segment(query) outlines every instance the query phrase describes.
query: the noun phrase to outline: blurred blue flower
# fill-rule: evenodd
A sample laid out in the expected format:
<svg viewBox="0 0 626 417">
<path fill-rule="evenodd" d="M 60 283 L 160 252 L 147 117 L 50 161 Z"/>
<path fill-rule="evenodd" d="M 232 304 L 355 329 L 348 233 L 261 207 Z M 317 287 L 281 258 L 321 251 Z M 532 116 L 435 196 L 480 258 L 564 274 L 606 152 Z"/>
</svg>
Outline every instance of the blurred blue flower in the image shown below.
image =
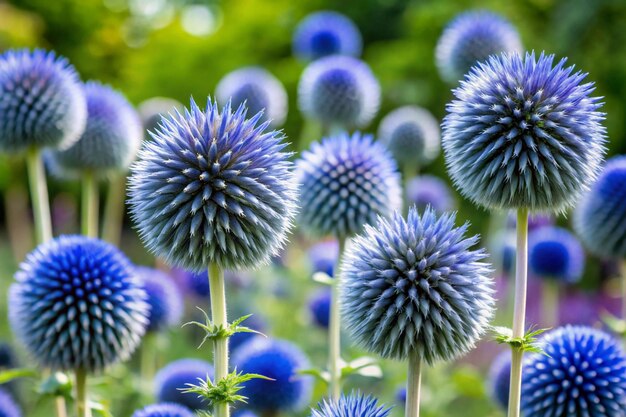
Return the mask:
<svg viewBox="0 0 626 417">
<path fill-rule="evenodd" d="M 510 349 L 502 352 L 496 357 L 491 366 L 489 371 L 488 380 L 489 393 L 493 401 L 504 410 L 508 410 L 509 394 L 510 387 L 511 355 Z"/>
<path fill-rule="evenodd" d="M 8 392 L 6 392 L 0 389 L 0 417 L 22 417 L 22 413 L 18 405 Z"/>
<path fill-rule="evenodd" d="M 151 138 L 148 132 L 152 132 L 157 130 L 163 118 L 174 114 L 178 110 L 179 112 L 184 110 L 184 106 L 179 102 L 171 98 L 163 97 L 154 97 L 141 102 L 138 106 L 137 110 L 141 120 L 144 131 L 144 138 L 149 141 Z"/>
<path fill-rule="evenodd" d="M 136 267 L 135 272 L 139 277 L 148 296 L 147 301 L 150 306 L 149 321 L 147 331 L 161 331 L 175 325 L 179 324 L 181 320 L 183 312 L 183 302 L 182 295 L 170 276 L 164 272 L 157 269 L 145 267 Z"/>
<path fill-rule="evenodd" d="M 558 281 L 572 284 L 577 282 L 581 279 L 584 268 L 585 260 L 585 254 L 581 244 L 576 237 L 567 230 L 557 227 L 543 227 L 530 233 L 528 247 L 528 259 L 530 272 L 537 277 L 548 279 L 553 279 Z"/>
<path fill-rule="evenodd" d="M 329 319 L 331 299 L 331 288 L 326 286 L 319 289 L 310 295 L 308 302 L 308 309 L 313 322 L 316 325 L 323 328 L 328 328 L 329 324 Z"/>
<path fill-rule="evenodd" d="M 409 205 L 415 205 L 418 212 L 423 212 L 429 206 L 437 212 L 441 213 L 452 210 L 455 206 L 455 202 L 451 191 L 446 182 L 439 178 L 431 175 L 421 175 L 408 180 L 406 186 L 406 196 Z"/>
<path fill-rule="evenodd" d="M 187 383 L 197 385 L 199 377 L 206 381 L 207 377 L 213 379 L 214 375 L 213 365 L 205 361 L 197 359 L 179 359 L 168 364 L 157 372 L 154 379 L 155 392 L 155 396 L 158 402 L 171 403 L 175 403 L 186 407 L 192 410 L 199 410 L 207 408 L 207 405 L 202 398 L 192 393 L 184 393 L 180 391 L 188 387 Z"/>
<path fill-rule="evenodd" d="M 259 337 L 264 337 L 257 333 L 249 332 L 239 332 L 232 335 L 229 339 L 229 349 L 233 354 L 236 350 Z M 259 314 L 254 314 L 247 319 L 241 324 L 244 326 L 261 333 L 265 332 L 267 329 L 267 323 L 263 320 Z"/>
<path fill-rule="evenodd" d="M 317 408 L 312 410 L 311 417 L 387 417 L 392 409 L 379 405 L 377 399 L 371 396 L 366 396 L 358 392 L 354 392 L 349 395 L 342 395 L 338 400 L 325 400 L 318 404 Z"/>
<path fill-rule="evenodd" d="M 141 409 L 134 412 L 132 417 L 195 417 L 196 415 L 189 409 L 177 404 L 171 403 L 161 403 L 159 404 L 155 404 L 149 405 Z"/>
<path fill-rule="evenodd" d="M 400 404 L 405 405 L 406 401 L 407 394 L 406 387 L 401 387 L 397 389 L 396 392 L 395 398 L 397 402 L 402 403 Z"/>
<path fill-rule="evenodd" d="M 308 251 L 308 257 L 311 264 L 313 273 L 322 272 L 333 278 L 334 274 L 334 269 L 338 261 L 339 253 L 339 246 L 337 240 L 324 240 L 311 246 Z"/>
<path fill-rule="evenodd" d="M 342 14 L 334 11 L 321 11 L 310 14 L 298 24 L 293 37 L 293 53 L 300 59 L 306 61 L 312 61 L 330 55 L 347 55 L 356 57 L 360 56 L 362 48 L 362 41 L 360 32 L 356 25 L 349 18 Z"/>
<path fill-rule="evenodd" d="M 182 284 L 184 288 L 189 294 L 199 298 L 208 299 L 210 298 L 210 287 L 207 272 L 205 271 L 198 273 L 177 269 L 176 272 L 182 279 Z M 234 288 L 239 289 L 247 287 L 249 285 L 251 278 L 245 271 L 236 271 L 224 270 L 224 277 L 226 284 L 229 288 Z"/>
</svg>

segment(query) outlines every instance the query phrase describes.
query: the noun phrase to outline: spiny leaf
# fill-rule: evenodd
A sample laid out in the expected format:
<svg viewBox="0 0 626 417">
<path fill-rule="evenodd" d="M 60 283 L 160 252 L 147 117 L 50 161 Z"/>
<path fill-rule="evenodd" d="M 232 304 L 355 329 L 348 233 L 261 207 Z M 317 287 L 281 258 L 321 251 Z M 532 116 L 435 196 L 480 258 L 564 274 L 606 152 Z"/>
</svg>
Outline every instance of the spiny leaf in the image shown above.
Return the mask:
<svg viewBox="0 0 626 417">
<path fill-rule="evenodd" d="M 183 324 L 183 327 L 190 325 L 194 325 L 199 327 L 205 331 L 205 335 L 202 340 L 198 348 L 202 347 L 207 340 L 213 340 L 226 339 L 237 333 L 256 333 L 265 336 L 263 333 L 244 326 L 240 326 L 240 324 L 253 315 L 252 314 L 246 315 L 237 319 L 230 324 L 225 326 L 221 324 L 216 326 L 210 319 L 205 311 L 199 307 L 195 307 L 203 313 L 205 320 L 205 324 L 195 321 L 191 321 Z"/>
<path fill-rule="evenodd" d="M 537 342 L 537 337 L 550 329 L 549 328 L 541 329 L 534 329 L 532 328 L 522 337 L 515 338 L 511 329 L 499 326 L 493 326 L 492 331 L 495 335 L 495 341 L 500 344 L 509 344 L 513 349 L 517 349 L 526 352 L 538 353 L 547 355 L 539 345 Z"/>
<path fill-rule="evenodd" d="M 15 368 L 13 369 L 4 370 L 0 371 L 0 384 L 3 384 L 19 378 L 30 378 L 38 376 L 40 374 L 36 370 L 28 368 Z"/>
<path fill-rule="evenodd" d="M 213 381 L 207 376 L 206 379 L 198 378 L 198 384 L 185 384 L 189 387 L 180 390 L 184 393 L 196 394 L 200 398 L 204 400 L 211 406 L 218 404 L 232 404 L 238 402 L 242 402 L 246 403 L 247 398 L 237 393 L 243 388 L 241 383 L 254 379 L 259 379 L 274 380 L 259 374 L 244 374 L 235 370 L 217 382 Z"/>
</svg>

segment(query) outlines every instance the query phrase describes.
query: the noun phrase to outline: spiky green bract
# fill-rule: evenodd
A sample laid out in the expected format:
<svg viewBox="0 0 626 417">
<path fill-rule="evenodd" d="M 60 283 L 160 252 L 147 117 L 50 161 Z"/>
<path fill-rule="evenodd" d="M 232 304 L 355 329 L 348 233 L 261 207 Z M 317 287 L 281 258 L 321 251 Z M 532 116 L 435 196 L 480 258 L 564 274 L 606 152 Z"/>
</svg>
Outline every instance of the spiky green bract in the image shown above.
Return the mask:
<svg viewBox="0 0 626 417">
<path fill-rule="evenodd" d="M 147 296 L 128 259 L 114 246 L 100 240 L 81 236 L 61 236 L 39 246 L 27 256 L 14 276 L 16 281 L 9 289 L 9 312 L 11 325 L 16 335 L 41 366 L 57 370 L 72 370 L 81 369 L 90 373 L 98 371 L 118 361 L 127 359 L 139 344 L 148 323 L 149 306 L 146 302 Z"/>
<path fill-rule="evenodd" d="M 464 238 L 468 223 L 458 228 L 454 227 L 455 215 L 448 213 L 438 218 L 432 209 L 427 209 L 421 217 L 415 208 L 411 207 L 406 221 L 397 211 L 391 219 L 379 218 L 375 226 L 367 225 L 363 234 L 355 237 L 346 252 L 342 265 L 341 307 L 346 327 L 359 345 L 386 358 L 405 359 L 413 352 L 429 364 L 453 359 L 469 351 L 485 331 L 494 311 L 493 285 L 488 264 L 481 262 L 486 256 L 485 251 L 469 249 L 478 241 L 478 236 Z"/>
<path fill-rule="evenodd" d="M 402 192 L 395 162 L 383 145 L 374 141 L 371 136 L 356 132 L 350 136 L 345 132 L 312 144 L 310 150 L 303 152 L 301 157 L 296 163 L 296 175 L 300 190 L 300 207 L 299 224 L 310 233 L 316 235 L 331 235 L 342 238 L 350 236 L 361 231 L 364 225 L 374 223 L 378 215 L 387 217 L 402 205 Z"/>
<path fill-rule="evenodd" d="M 361 54 L 362 46 L 362 40 L 359 30 L 352 20 L 340 13 L 333 11 L 319 11 L 309 15 L 299 23 L 294 33 L 292 44 L 294 54 L 303 61 L 310 61 L 331 55 L 347 55 L 357 57 Z"/>
<path fill-rule="evenodd" d="M 195 414 L 187 408 L 184 407 L 177 404 L 167 403 L 162 403 L 156 404 L 149 405 L 141 409 L 134 412 L 132 417 L 195 417 Z"/>
<path fill-rule="evenodd" d="M 537 60 L 532 52 L 524 57 L 518 54 L 493 56 L 485 63 L 478 64 L 454 92 L 456 99 L 447 105 L 447 114 L 443 123 L 443 146 L 449 173 L 460 192 L 475 203 L 488 208 L 507 209 L 527 208 L 532 211 L 561 212 L 575 204 L 581 194 L 596 177 L 605 152 L 604 114 L 599 112 L 599 98 L 590 96 L 594 89 L 593 83 L 581 83 L 587 74 L 575 72 L 573 67 L 565 67 L 565 58 L 553 66 L 554 56 L 541 54 Z"/>
<path fill-rule="evenodd" d="M 247 120 L 245 107 L 241 106 L 234 112 L 227 106 L 220 111 L 215 103 L 209 99 L 204 112 L 191 100 L 191 109 L 180 115 L 164 119 L 161 128 L 153 134 L 153 141 L 146 143 L 131 171 L 129 194 L 130 209 L 141 238 L 149 250 L 169 263 L 196 272 L 206 270 L 208 263 L 215 263 L 226 269 L 252 268 L 267 262 L 283 245 L 295 214 L 295 183 L 291 170 L 290 153 L 282 151 L 287 145 L 281 132 L 267 130 L 268 123 L 257 124 L 260 113 Z"/>
<path fill-rule="evenodd" d="M 0 390 L 0 417 L 22 417 L 22 413 L 20 408 L 10 394 L 1 389 Z"/>
<path fill-rule="evenodd" d="M 366 396 L 358 392 L 354 392 L 349 395 L 343 395 L 336 400 L 325 400 L 319 403 L 316 409 L 312 409 L 311 417 L 387 417 L 391 410 L 383 405 L 378 405 L 377 399 L 371 396 Z"/>
</svg>

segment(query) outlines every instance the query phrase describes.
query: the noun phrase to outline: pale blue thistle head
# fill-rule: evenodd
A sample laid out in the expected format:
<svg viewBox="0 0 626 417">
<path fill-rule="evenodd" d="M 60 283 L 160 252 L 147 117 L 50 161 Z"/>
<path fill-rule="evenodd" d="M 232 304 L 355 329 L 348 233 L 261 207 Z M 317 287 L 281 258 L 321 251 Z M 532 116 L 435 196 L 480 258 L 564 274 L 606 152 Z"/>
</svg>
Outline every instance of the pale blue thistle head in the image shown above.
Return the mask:
<svg viewBox="0 0 626 417">
<path fill-rule="evenodd" d="M 377 399 L 371 396 L 367 396 L 358 392 L 353 392 L 348 395 L 341 395 L 338 399 L 334 400 L 327 399 L 319 403 L 317 408 L 311 410 L 311 417 L 387 417 L 392 409 L 383 405 L 379 405 Z"/>
<path fill-rule="evenodd" d="M 493 287 L 490 266 L 482 261 L 486 256 L 484 250 L 470 250 L 478 242 L 478 236 L 465 238 L 468 223 L 458 228 L 454 226 L 455 215 L 449 213 L 437 217 L 433 210 L 427 209 L 421 217 L 412 206 L 406 220 L 397 211 L 390 220 L 380 218 L 375 226 L 366 225 L 364 233 L 352 239 L 342 262 L 341 309 L 345 322 L 345 328 L 349 330 L 357 344 L 386 358 L 405 359 L 413 353 L 429 364 L 453 359 L 469 351 L 487 328 L 494 311 Z"/>
<path fill-rule="evenodd" d="M 212 365 L 205 361 L 197 359 L 179 359 L 168 364 L 157 372 L 154 378 L 154 383 L 155 397 L 158 402 L 179 404 L 192 410 L 200 410 L 205 409 L 207 405 L 202 398 L 192 393 L 186 393 L 182 392 L 184 389 L 189 388 L 189 384 L 197 385 L 199 377 L 206 381 L 208 377 L 212 381 L 215 373 Z"/>
<path fill-rule="evenodd" d="M 130 210 L 143 241 L 150 251 L 171 264 L 196 272 L 203 271 L 211 261 L 227 269 L 256 267 L 268 261 L 283 245 L 295 214 L 295 184 L 284 137 L 280 132 L 268 130 L 268 122 L 259 124 L 260 113 L 247 120 L 245 107 L 240 106 L 234 113 L 228 105 L 220 111 L 215 103 L 209 100 L 204 112 L 192 101 L 191 108 L 182 115 L 164 119 L 161 128 L 153 134 L 154 140 L 145 144 L 136 163 L 131 168 L 129 195 Z"/>
<path fill-rule="evenodd" d="M 153 268 L 139 266 L 135 268 L 135 273 L 139 278 L 147 294 L 147 301 L 150 307 L 149 317 L 148 332 L 155 332 L 162 331 L 179 324 L 183 315 L 184 303 L 182 295 L 172 278 L 166 273 L 160 270 Z"/>
<path fill-rule="evenodd" d="M 173 403 L 161 403 L 149 405 L 141 409 L 134 412 L 132 417 L 194 417 L 197 415 L 187 408 L 177 404 Z"/>
<path fill-rule="evenodd" d="M 422 175 L 410 179 L 406 184 L 406 197 L 409 205 L 415 205 L 418 211 L 423 212 L 429 206 L 439 213 L 452 210 L 456 204 L 451 190 L 446 182 L 439 178 L 431 175 Z"/>
<path fill-rule="evenodd" d="M 489 394 L 492 400 L 503 410 L 507 410 L 508 406 L 510 386 L 511 362 L 511 353 L 509 349 L 500 353 L 494 360 L 489 370 L 488 379 L 488 384 Z"/>
<path fill-rule="evenodd" d="M 7 392 L 1 389 L 0 390 L 0 417 L 22 417 L 22 413 L 20 407 L 11 395 Z"/>
<path fill-rule="evenodd" d="M 296 175 L 300 190 L 300 207 L 299 224 L 310 233 L 317 235 L 331 235 L 342 238 L 361 232 L 365 224 L 373 223 L 379 215 L 386 217 L 402 206 L 402 194 L 399 176 L 395 162 L 383 145 L 374 141 L 372 137 L 358 132 L 351 135 L 344 133 L 329 137 L 312 144 L 310 149 L 302 153 L 301 157 L 296 163 Z"/>
<path fill-rule="evenodd" d="M 360 56 L 362 48 L 362 41 L 360 31 L 351 19 L 340 13 L 333 11 L 321 11 L 310 14 L 298 24 L 294 34 L 292 43 L 294 54 L 300 59 L 304 61 L 312 61 L 330 55 L 347 55 L 356 57 Z"/>
<path fill-rule="evenodd" d="M 565 283 L 573 284 L 579 281 L 582 277 L 585 264 L 585 254 L 582 246 L 578 239 L 570 232 L 562 228 L 551 226 L 547 226 L 538 229 L 530 233 L 528 245 L 528 262 L 529 270 L 534 276 L 549 280 L 554 280 Z"/>
<path fill-rule="evenodd" d="M 494 56 L 485 63 L 477 65 L 454 92 L 456 99 L 446 106 L 448 113 L 443 122 L 443 146 L 449 173 L 455 185 L 466 198 L 483 207 L 499 209 L 527 208 L 533 211 L 560 212 L 572 206 L 595 179 L 604 155 L 605 129 L 603 125 L 604 114 L 597 111 L 601 105 L 598 97 L 591 97 L 594 88 L 592 83 L 581 83 L 586 75 L 565 65 L 565 58 L 553 66 L 554 56 L 541 54 L 537 60 L 534 53 L 523 56 L 515 54 Z"/>
</svg>

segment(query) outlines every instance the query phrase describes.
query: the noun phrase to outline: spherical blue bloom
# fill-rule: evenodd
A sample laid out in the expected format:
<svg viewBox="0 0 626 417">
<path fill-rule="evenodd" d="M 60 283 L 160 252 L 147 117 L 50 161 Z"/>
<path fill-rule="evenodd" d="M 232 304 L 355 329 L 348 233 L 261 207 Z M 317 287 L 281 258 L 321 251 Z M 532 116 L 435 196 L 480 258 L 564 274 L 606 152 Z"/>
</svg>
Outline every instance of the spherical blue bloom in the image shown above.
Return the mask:
<svg viewBox="0 0 626 417">
<path fill-rule="evenodd" d="M 586 75 L 566 67 L 564 58 L 553 66 L 554 56 L 526 54 L 525 58 L 517 54 L 496 56 L 473 68 L 468 76 L 454 92 L 456 99 L 446 107 L 448 113 L 443 122 L 443 146 L 449 173 L 462 194 L 479 205 L 489 208 L 527 208 L 533 211 L 560 212 L 574 204 L 582 193 L 595 178 L 604 154 L 605 130 L 602 124 L 605 115 L 597 111 L 601 105 L 599 98 L 590 96 L 594 89 L 592 82 L 581 84 Z"/>
<path fill-rule="evenodd" d="M 366 396 L 357 392 L 349 395 L 342 395 L 338 400 L 325 400 L 318 404 L 317 409 L 312 409 L 311 417 L 386 417 L 390 414 L 391 409 L 384 406 L 378 405 L 377 399 L 371 396 Z"/>
<path fill-rule="evenodd" d="M 22 417 L 22 413 L 19 406 L 10 395 L 6 392 L 0 389 L 0 417 Z"/>
<path fill-rule="evenodd" d="M 134 412 L 132 417 L 195 417 L 196 415 L 189 409 L 177 404 L 173 403 L 161 403 L 149 405 L 141 409 Z"/>
<path fill-rule="evenodd" d="M 523 374 L 521 400 L 521 412 L 528 417 L 603 417 L 623 415 L 626 405 L 626 358 L 618 340 L 603 331 L 583 326 L 566 326 L 550 332 L 543 339 L 543 348 L 546 354 L 532 354 L 527 356 L 523 368 Z"/>
<path fill-rule="evenodd" d="M 318 326 L 324 328 L 328 328 L 329 324 L 329 320 L 331 299 L 331 289 L 328 287 L 323 287 L 313 293 L 309 299 L 308 303 L 308 307 L 313 323 Z"/>
<path fill-rule="evenodd" d="M 183 111 L 184 107 L 181 103 L 173 99 L 165 97 L 153 97 L 142 102 L 138 105 L 137 109 L 145 132 L 151 131 L 155 131 L 159 126 L 163 117 L 167 117 L 169 114 L 173 114 L 176 110 Z M 144 135 L 145 139 L 150 139 L 150 135 Z"/>
<path fill-rule="evenodd" d="M 489 382 L 489 393 L 493 401 L 504 410 L 508 408 L 510 384 L 511 362 L 511 352 L 508 350 L 500 353 L 493 362 L 490 368 L 488 380 Z"/>
<path fill-rule="evenodd" d="M 216 97 L 218 102 L 225 104 L 230 102 L 235 108 L 244 103 L 251 115 L 263 112 L 262 121 L 269 120 L 272 126 L 279 126 L 283 124 L 286 118 L 288 105 L 287 93 L 281 82 L 267 70 L 259 67 L 244 67 L 229 73 L 221 79 L 216 88 Z"/>
<path fill-rule="evenodd" d="M 309 368 L 309 363 L 303 352 L 296 346 L 287 341 L 258 338 L 244 345 L 233 354 L 232 366 L 245 373 L 254 373 L 263 375 L 274 380 L 256 379 L 245 382 L 240 394 L 248 398 L 248 407 L 259 412 L 280 412 L 299 411 L 307 405 L 311 396 L 312 382 L 309 377 L 298 375 L 298 371 Z"/>
<path fill-rule="evenodd" d="M 514 276 L 514 271 L 516 259 L 516 233 L 511 230 L 504 229 L 496 234 L 490 243 L 490 253 L 492 254 L 494 262 L 506 277 L 510 277 Z"/>
<path fill-rule="evenodd" d="M 164 272 L 157 269 L 145 267 L 136 267 L 135 272 L 140 278 L 148 297 L 147 301 L 150 306 L 149 321 L 147 331 L 160 331 L 176 325 L 180 323 L 183 312 L 183 302 L 182 295 L 170 276 Z"/>
<path fill-rule="evenodd" d="M 193 410 L 205 409 L 207 405 L 202 398 L 192 393 L 183 393 L 181 389 L 189 388 L 187 384 L 197 385 L 199 377 L 206 381 L 207 378 L 213 379 L 214 375 L 214 370 L 211 364 L 202 360 L 196 359 L 181 359 L 170 363 L 158 371 L 154 378 L 155 396 L 158 402 L 171 403 L 175 403 L 186 407 Z"/>
<path fill-rule="evenodd" d="M 330 55 L 347 55 L 356 57 L 360 56 L 362 48 L 362 41 L 360 31 L 351 19 L 340 13 L 332 11 L 319 11 L 309 15 L 299 23 L 295 31 L 293 39 L 293 50 L 295 55 L 300 59 L 306 61 L 312 61 Z"/>
<path fill-rule="evenodd" d="M 31 147 L 68 147 L 77 140 L 85 127 L 87 115 L 86 102 L 79 78 L 73 66 L 64 58 L 43 50 L 10 50 L 0 56 L 0 150 L 7 152 L 19 152 Z"/>
<path fill-rule="evenodd" d="M 15 333 L 27 349 L 42 366 L 57 370 L 72 370 L 81 369 L 91 372 L 99 371 L 111 364 L 128 358 L 139 344 L 148 323 L 149 306 L 146 302 L 147 296 L 128 259 L 114 246 L 101 240 L 79 236 L 61 236 L 39 246 L 27 256 L 14 276 L 16 281 L 9 289 L 9 312 L 11 325 Z"/>
<path fill-rule="evenodd" d="M 235 352 L 236 350 L 250 342 L 258 337 L 264 337 L 257 333 L 249 332 L 239 332 L 232 335 L 229 339 L 229 348 L 231 352 Z M 254 314 L 247 319 L 241 324 L 244 326 L 261 333 L 265 332 L 267 329 L 267 323 L 258 314 Z"/>
<path fill-rule="evenodd" d="M 314 119 L 328 125 L 339 125 L 343 127 L 365 126 L 371 121 L 378 111 L 380 100 L 380 86 L 369 66 L 364 62 L 352 57 L 335 55 L 320 59 L 309 64 L 302 74 L 298 88 L 298 104 L 300 109 L 306 117 Z"/>
<path fill-rule="evenodd" d="M 552 279 L 572 284 L 580 280 L 584 269 L 585 259 L 585 254 L 581 244 L 576 237 L 567 230 L 557 227 L 544 227 L 534 231 L 529 235 L 528 254 L 529 269 L 535 276 L 548 279 Z"/>
<path fill-rule="evenodd" d="M 319 143 L 313 143 L 308 151 L 303 152 L 296 164 L 296 175 L 300 188 L 300 208 L 299 223 L 312 234 L 345 237 L 360 232 L 365 224 L 373 223 L 378 215 L 387 217 L 402 205 L 400 180 L 396 165 L 392 158 L 381 143 L 373 141 L 371 136 L 357 132 L 350 136 L 344 133 L 324 139 Z"/>
<path fill-rule="evenodd" d="M 216 104 L 210 100 L 204 112 L 192 101 L 190 112 L 163 120 L 163 125 L 154 135 L 154 140 L 145 144 L 140 153 L 139 159 L 133 166 L 130 180 L 129 199 L 131 213 L 138 226 L 140 236 L 150 251 L 172 264 L 197 272 L 205 270 L 208 264 L 214 262 L 224 268 L 236 269 L 257 266 L 268 261 L 282 246 L 295 214 L 295 187 L 288 152 L 282 151 L 286 146 L 282 133 L 267 130 L 267 123 L 257 125 L 260 114 L 246 120 L 246 110 L 242 105 L 233 113 L 228 105 L 220 112 Z"/>
<path fill-rule="evenodd" d="M 333 278 L 334 274 L 334 269 L 338 261 L 339 253 L 339 246 L 337 240 L 325 240 L 311 246 L 307 252 L 309 260 L 311 264 L 313 273 L 322 272 Z"/>
<path fill-rule="evenodd" d="M 452 210 L 455 204 L 451 191 L 446 182 L 437 177 L 430 175 L 422 175 L 409 180 L 406 185 L 406 195 L 409 205 L 415 205 L 419 212 L 423 212 L 429 206 L 439 213 Z"/>
<path fill-rule="evenodd" d="M 427 209 L 421 218 L 415 208 L 411 207 L 406 221 L 397 211 L 390 220 L 379 218 L 375 226 L 367 225 L 363 234 L 354 238 L 347 250 L 342 262 L 341 307 L 346 329 L 350 331 L 356 343 L 368 350 L 387 358 L 404 359 L 414 353 L 428 364 L 441 360 L 450 360 L 470 350 L 478 339 L 486 330 L 494 311 L 493 282 L 488 276 L 491 271 L 488 264 L 481 262 L 486 256 L 484 250 L 469 250 L 478 240 L 478 236 L 464 237 L 468 223 L 458 228 L 454 227 L 455 215 L 450 213 L 437 217 L 432 209 Z"/>
<path fill-rule="evenodd" d="M 401 387 L 396 390 L 396 396 L 395 394 L 396 401 L 404 405 L 406 403 L 406 399 L 407 395 L 406 387 Z"/>
<path fill-rule="evenodd" d="M 603 169 L 597 182 L 592 185 L 592 189 L 583 196 L 576 209 L 574 219 L 575 229 L 585 246 L 598 255 L 607 257 L 626 258 L 626 156 L 618 156 L 608 160 Z"/>
<path fill-rule="evenodd" d="M 495 13 L 484 11 L 473 11 L 460 14 L 452 21 L 444 31 L 438 42 L 436 50 L 436 62 L 442 78 L 450 83 L 461 79 L 475 64 L 487 60 L 489 56 L 502 53 L 521 53 L 523 49 L 519 35 L 516 30 L 505 18 Z"/>
</svg>

